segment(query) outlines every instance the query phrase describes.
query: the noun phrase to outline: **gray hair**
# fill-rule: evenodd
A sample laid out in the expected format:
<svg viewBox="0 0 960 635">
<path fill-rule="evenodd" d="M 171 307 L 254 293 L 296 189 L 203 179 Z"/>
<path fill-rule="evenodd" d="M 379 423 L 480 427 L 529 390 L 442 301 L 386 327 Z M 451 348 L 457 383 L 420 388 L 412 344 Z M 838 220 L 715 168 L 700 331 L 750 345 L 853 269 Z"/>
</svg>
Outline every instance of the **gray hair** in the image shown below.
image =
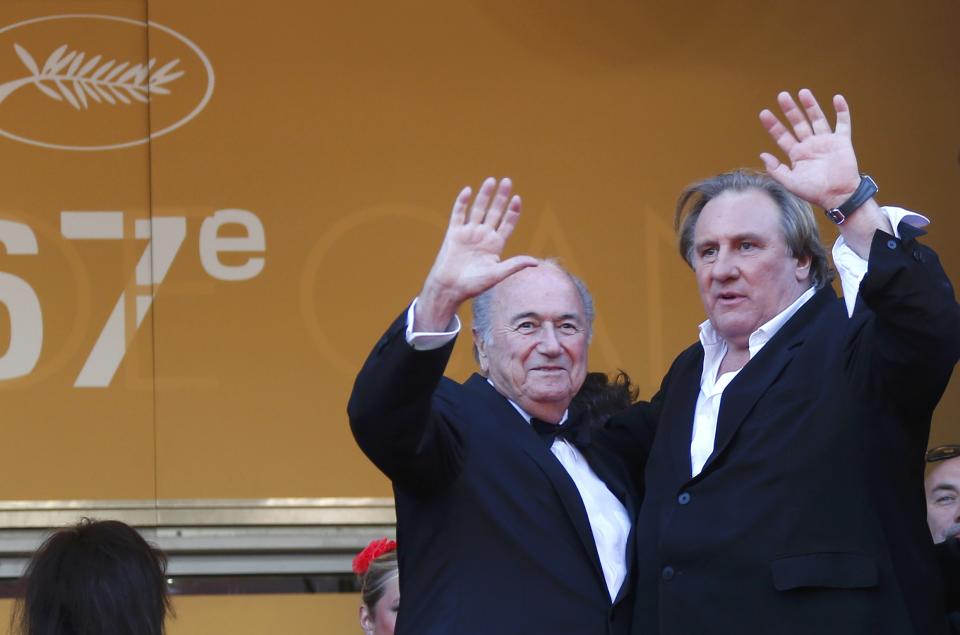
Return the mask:
<svg viewBox="0 0 960 635">
<path fill-rule="evenodd" d="M 740 192 L 753 189 L 767 193 L 774 201 L 780 212 L 780 224 L 784 240 L 792 257 L 810 257 L 811 285 L 819 290 L 833 280 L 834 272 L 830 265 L 826 251 L 820 240 L 818 228 L 809 204 L 793 194 L 768 175 L 750 170 L 742 169 L 721 174 L 692 184 L 684 189 L 677 202 L 674 225 L 678 235 L 680 255 L 693 268 L 693 240 L 695 225 L 706 203 L 729 190 Z"/>
<path fill-rule="evenodd" d="M 472 304 L 472 314 L 473 328 L 483 342 L 490 343 L 492 333 L 492 306 L 496 285 L 474 298 Z M 576 290 L 584 309 L 588 340 L 592 335 L 592 328 L 595 315 L 595 311 L 593 299 L 585 283 L 578 277 L 568 271 L 554 258 L 538 259 L 539 266 L 550 266 L 565 274 L 573 285 Z M 474 356 L 478 359 L 478 352 L 474 344 Z"/>
</svg>

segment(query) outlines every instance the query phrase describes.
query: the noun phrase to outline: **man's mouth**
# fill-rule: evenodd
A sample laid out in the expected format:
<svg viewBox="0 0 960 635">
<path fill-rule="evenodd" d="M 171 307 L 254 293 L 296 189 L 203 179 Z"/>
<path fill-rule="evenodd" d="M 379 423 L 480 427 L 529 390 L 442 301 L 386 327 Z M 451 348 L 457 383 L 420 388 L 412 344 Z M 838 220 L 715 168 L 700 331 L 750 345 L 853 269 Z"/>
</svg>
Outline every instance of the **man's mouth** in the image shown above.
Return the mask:
<svg viewBox="0 0 960 635">
<path fill-rule="evenodd" d="M 746 297 L 743 295 L 732 292 L 722 292 L 717 294 L 716 295 L 716 299 L 719 304 L 724 305 L 733 304 L 737 303 Z"/>
</svg>

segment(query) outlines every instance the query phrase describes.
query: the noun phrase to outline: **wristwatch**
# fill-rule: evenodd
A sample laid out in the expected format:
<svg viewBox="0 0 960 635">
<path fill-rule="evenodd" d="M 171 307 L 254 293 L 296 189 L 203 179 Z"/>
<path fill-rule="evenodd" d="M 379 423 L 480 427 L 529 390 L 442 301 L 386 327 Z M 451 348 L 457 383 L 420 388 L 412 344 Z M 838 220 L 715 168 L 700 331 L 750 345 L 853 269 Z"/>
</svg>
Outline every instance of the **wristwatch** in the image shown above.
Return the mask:
<svg viewBox="0 0 960 635">
<path fill-rule="evenodd" d="M 878 187 L 873 179 L 867 175 L 861 175 L 861 179 L 857 188 L 851 196 L 839 206 L 831 209 L 824 210 L 827 217 L 834 223 L 838 225 L 843 223 L 849 215 L 865 203 L 878 192 Z"/>
</svg>

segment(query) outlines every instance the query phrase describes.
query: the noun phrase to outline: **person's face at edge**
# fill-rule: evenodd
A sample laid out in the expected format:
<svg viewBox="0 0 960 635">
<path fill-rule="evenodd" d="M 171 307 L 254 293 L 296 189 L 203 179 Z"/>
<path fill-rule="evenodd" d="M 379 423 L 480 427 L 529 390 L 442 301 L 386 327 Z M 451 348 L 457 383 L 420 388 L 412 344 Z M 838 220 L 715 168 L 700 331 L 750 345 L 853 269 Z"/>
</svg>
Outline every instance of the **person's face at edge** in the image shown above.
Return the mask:
<svg viewBox="0 0 960 635">
<path fill-rule="evenodd" d="M 960 535 L 960 456 L 942 461 L 935 465 L 928 474 L 925 483 L 927 511 L 927 519 L 931 535 L 935 543 L 940 543 L 950 538 Z"/>
</svg>

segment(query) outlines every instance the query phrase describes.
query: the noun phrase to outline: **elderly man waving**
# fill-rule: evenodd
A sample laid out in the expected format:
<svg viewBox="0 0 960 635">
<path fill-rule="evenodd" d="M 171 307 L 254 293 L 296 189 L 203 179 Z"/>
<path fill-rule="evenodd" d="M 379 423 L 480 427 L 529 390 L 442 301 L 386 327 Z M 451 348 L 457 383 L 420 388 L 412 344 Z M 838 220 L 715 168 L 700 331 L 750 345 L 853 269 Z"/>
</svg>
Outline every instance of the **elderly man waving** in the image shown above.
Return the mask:
<svg viewBox="0 0 960 635">
<path fill-rule="evenodd" d="M 378 342 L 357 378 L 348 408 L 353 433 L 364 452 L 393 482 L 397 509 L 402 602 L 397 627 L 398 635 L 469 634 L 528 635 L 532 633 L 583 635 L 628 632 L 631 610 L 629 548 L 634 505 L 627 472 L 594 438 L 570 403 L 584 381 L 593 315 L 592 301 L 583 283 L 554 263 L 521 255 L 501 262 L 500 254 L 520 215 L 520 199 L 510 196 L 511 181 L 487 179 L 472 202 L 469 187 L 457 197 L 443 245 L 418 297 Z M 462 303 L 474 298 L 474 343 L 481 371 L 462 385 L 442 376 L 460 326 L 455 313 Z"/>
</svg>

